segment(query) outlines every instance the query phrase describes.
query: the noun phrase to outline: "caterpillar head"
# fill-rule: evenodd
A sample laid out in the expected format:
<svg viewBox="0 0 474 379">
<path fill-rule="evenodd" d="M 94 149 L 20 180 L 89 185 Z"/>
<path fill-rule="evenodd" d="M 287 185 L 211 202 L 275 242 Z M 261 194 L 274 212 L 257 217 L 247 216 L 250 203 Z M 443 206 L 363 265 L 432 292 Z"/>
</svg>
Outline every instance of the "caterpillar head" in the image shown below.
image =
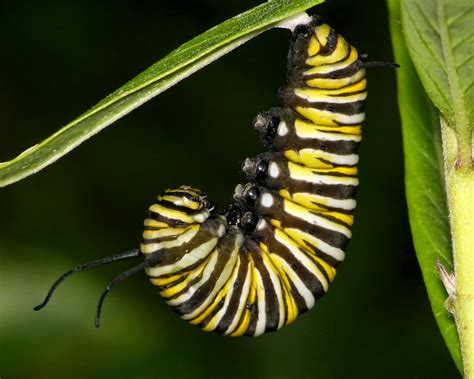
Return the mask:
<svg viewBox="0 0 474 379">
<path fill-rule="evenodd" d="M 145 227 L 143 238 L 144 242 L 140 249 L 135 249 L 122 253 L 106 257 L 80 265 L 65 273 L 55 281 L 41 304 L 33 309 L 41 310 L 49 301 L 52 295 L 61 283 L 73 274 L 118 261 L 131 259 L 138 260 L 138 263 L 112 280 L 101 295 L 97 308 L 95 324 L 99 328 L 102 305 L 109 291 L 130 276 L 140 271 L 151 268 L 164 258 L 166 254 L 159 254 L 160 248 L 154 248 L 160 241 L 164 243 L 164 252 L 173 247 L 166 244 L 168 238 L 173 236 L 180 232 L 195 228 L 205 227 L 201 225 L 208 220 L 215 207 L 203 192 L 198 189 L 183 185 L 174 189 L 169 189 L 158 196 L 157 201 L 149 209 L 148 216 L 144 223 Z M 207 227 L 210 231 L 222 236 L 226 230 L 221 219 L 209 219 Z M 159 252 L 148 251 L 155 249 Z"/>
<path fill-rule="evenodd" d="M 174 189 L 169 189 L 157 197 L 157 202 L 150 207 L 148 217 L 145 222 L 145 226 L 151 223 L 157 224 L 156 227 L 183 226 L 187 224 L 202 223 L 208 219 L 215 207 L 207 198 L 207 195 L 200 190 L 186 185 L 182 185 Z"/>
</svg>

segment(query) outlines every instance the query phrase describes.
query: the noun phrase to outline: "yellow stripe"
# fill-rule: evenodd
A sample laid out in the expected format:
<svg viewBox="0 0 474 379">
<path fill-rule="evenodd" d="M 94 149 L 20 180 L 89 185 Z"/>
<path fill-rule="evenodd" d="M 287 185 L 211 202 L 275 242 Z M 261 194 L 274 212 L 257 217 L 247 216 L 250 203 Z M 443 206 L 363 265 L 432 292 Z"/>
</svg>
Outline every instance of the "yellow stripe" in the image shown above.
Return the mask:
<svg viewBox="0 0 474 379">
<path fill-rule="evenodd" d="M 356 92 L 365 91 L 367 86 L 367 81 L 365 78 L 355 83 L 345 87 L 333 89 L 316 88 L 304 87 L 298 90 L 312 96 L 316 97 L 320 96 L 337 97 L 341 95 L 345 95 Z M 350 96 L 343 96 L 343 98 L 350 98 Z M 307 72 L 310 73 L 311 69 Z"/>
<path fill-rule="evenodd" d="M 275 293 L 277 298 L 279 311 L 279 328 L 284 325 L 285 315 L 285 307 L 283 303 L 282 283 L 279 279 L 279 273 L 271 259 L 265 245 L 262 244 L 260 245 L 266 248 L 261 248 L 261 255 L 264 262 L 266 266 L 267 270 L 271 271 L 271 275 L 275 277 L 277 283 L 274 284 L 275 289 Z M 279 287 L 280 291 L 277 291 Z M 273 281 L 272 284 L 273 286 Z"/>
<path fill-rule="evenodd" d="M 284 152 L 285 157 L 289 159 L 288 160 L 315 170 L 322 173 L 324 172 L 337 170 L 340 168 L 334 166 L 345 165 L 349 165 L 352 167 L 341 167 L 341 170 L 337 172 L 349 175 L 355 175 L 357 172 L 355 165 L 358 161 L 358 156 L 355 154 L 340 155 L 335 153 L 329 153 L 323 150 L 317 149 L 305 148 L 300 150 L 289 150 Z M 321 162 L 323 161 L 329 161 L 330 163 Z"/>
<path fill-rule="evenodd" d="M 311 121 L 316 124 L 322 125 L 333 126 L 339 126 L 334 120 L 336 114 L 332 112 L 326 111 L 322 111 L 318 109 L 312 108 L 310 107 L 296 106 L 295 109 L 298 113 Z"/>
<path fill-rule="evenodd" d="M 327 39 L 329 34 L 331 30 L 331 28 L 330 26 L 326 24 L 321 24 L 323 25 L 316 26 L 314 30 L 316 38 L 317 38 L 321 45 L 325 46 L 327 43 Z"/>
<path fill-rule="evenodd" d="M 318 159 L 315 155 L 316 150 L 313 150 L 313 153 L 310 153 L 307 148 L 304 150 L 297 151 L 295 150 L 288 150 L 284 152 L 284 156 L 289 160 L 300 164 L 314 168 L 331 168 L 332 166 L 331 164 L 325 163 Z"/>
<path fill-rule="evenodd" d="M 280 196 L 285 199 L 295 202 L 307 208 L 312 209 L 318 211 L 328 211 L 321 203 L 317 203 L 312 200 L 313 196 L 311 193 L 306 193 L 302 192 L 293 194 L 293 195 L 287 190 L 284 189 L 279 191 Z"/>
<path fill-rule="evenodd" d="M 295 129 L 296 133 L 299 137 L 306 138 L 311 138 L 312 133 L 314 130 L 319 131 L 326 132 L 324 131 L 331 132 L 337 132 L 352 135 L 361 136 L 361 126 L 341 126 L 331 127 L 324 125 L 319 125 L 296 118 L 295 123 Z"/>
<path fill-rule="evenodd" d="M 311 254 L 312 258 L 316 260 L 323 268 L 327 274 L 328 278 L 331 283 L 334 279 L 336 274 L 336 269 L 325 261 L 319 257 L 313 254 Z"/>
<path fill-rule="evenodd" d="M 298 310 L 295 302 L 290 292 L 291 288 L 291 285 L 286 276 L 286 273 L 283 271 L 282 262 L 278 262 L 279 257 L 269 251 L 268 247 L 265 244 L 261 243 L 259 245 L 262 250 L 267 254 L 271 261 L 274 269 L 276 271 L 277 277 L 281 279 L 281 287 L 283 291 L 283 295 L 285 299 L 286 307 L 286 316 L 285 325 L 286 325 L 294 321 L 298 316 Z M 272 222 L 277 221 L 276 223 L 280 223 L 276 220 L 271 220 Z"/>
<path fill-rule="evenodd" d="M 351 103 L 349 102 L 361 101 L 365 100 L 367 96 L 367 91 L 359 92 L 351 95 L 343 96 L 339 96 L 331 94 L 323 94 L 321 90 L 309 87 L 304 87 L 300 88 L 295 88 L 294 92 L 298 97 L 314 103 L 315 102 L 331 102 L 336 104 Z M 332 90 L 324 90 L 328 92 Z M 345 93 L 350 93 L 349 91 Z"/>
<path fill-rule="evenodd" d="M 298 310 L 294 299 L 291 293 L 291 284 L 284 269 L 284 265 L 285 263 L 283 259 L 274 253 L 270 253 L 270 257 L 274 264 L 280 275 L 278 275 L 283 282 L 283 287 L 285 299 L 287 306 L 287 315 L 285 325 L 292 323 L 298 316 Z"/>
<path fill-rule="evenodd" d="M 241 320 L 245 317 L 245 312 L 246 308 L 245 307 L 250 290 L 252 282 L 252 274 L 254 265 L 253 261 L 249 256 L 248 264 L 244 280 L 242 284 L 242 292 L 239 297 L 238 302 L 239 302 L 236 313 L 225 334 L 233 336 L 232 335 L 241 324 Z M 246 297 L 245 298 L 242 305 L 241 302 L 242 296 Z M 243 292 L 247 289 L 247 293 Z M 248 286 L 246 285 L 248 282 Z"/>
<path fill-rule="evenodd" d="M 170 276 L 171 277 L 150 278 L 150 281 L 156 286 L 163 286 L 178 280 L 184 273 L 180 273 L 182 274 L 178 274 Z"/>
<path fill-rule="evenodd" d="M 229 278 L 225 284 L 218 293 L 215 298 L 213 302 L 198 316 L 189 322 L 193 324 L 198 324 L 204 320 L 227 294 L 232 285 L 240 265 L 240 259 L 237 259 L 237 264 L 235 264 L 232 272 Z M 215 326 L 211 328 L 212 322 L 215 318 L 215 316 L 211 320 L 202 330 L 208 331 L 212 331 Z"/>
<path fill-rule="evenodd" d="M 279 234 L 287 243 L 291 244 L 298 249 L 303 251 L 307 254 L 311 256 L 311 260 L 312 259 L 319 263 L 326 273 L 331 283 L 333 281 L 336 273 L 336 269 L 321 258 L 316 255 L 313 250 L 304 243 L 299 243 L 303 238 L 299 236 L 305 234 L 297 229 L 292 229 L 286 228 L 282 229 L 278 228 L 275 232 Z M 306 268 L 312 272 L 320 280 L 318 273 L 321 273 L 318 267 L 316 265 L 315 268 L 317 272 L 310 270 L 310 266 Z"/>
<path fill-rule="evenodd" d="M 317 74 L 324 74 L 329 73 L 336 70 L 340 70 L 345 68 L 357 61 L 358 57 L 358 53 L 355 48 L 351 47 L 351 51 L 347 57 L 347 55 L 349 49 L 349 45 L 346 44 L 347 48 L 343 58 L 348 57 L 345 59 L 342 59 L 337 62 L 331 64 L 327 64 L 317 65 L 303 72 L 304 76 L 308 75 Z"/>
<path fill-rule="evenodd" d="M 342 176 L 336 178 L 344 182 L 346 178 L 350 181 L 354 181 L 353 180 L 352 176 L 356 176 L 358 171 L 357 167 L 335 167 L 328 169 L 315 169 L 303 166 L 289 161 L 288 164 L 288 168 L 291 178 L 295 178 L 308 177 L 308 181 L 313 176 L 319 174 L 327 174 L 329 177 L 331 173 L 337 173 L 347 175 L 352 177 L 346 177 Z"/>
<path fill-rule="evenodd" d="M 347 238 L 351 238 L 351 231 L 350 226 L 343 224 L 337 222 L 326 218 L 324 215 L 336 212 L 330 212 L 324 213 L 310 210 L 298 204 L 291 201 L 285 199 L 283 207 L 284 211 L 295 217 L 299 218 L 313 225 L 316 225 L 328 230 L 335 231 L 344 234 Z"/>
<path fill-rule="evenodd" d="M 154 239 L 172 236 L 177 236 L 191 229 L 199 229 L 200 225 L 195 224 L 197 225 L 191 225 L 185 228 L 163 228 L 159 230 L 145 230 L 143 233 L 143 238 L 148 240 L 150 239 Z"/>
<path fill-rule="evenodd" d="M 159 221 L 149 218 L 147 218 L 146 220 L 145 218 L 144 225 L 145 227 L 160 228 L 167 228 L 169 225 L 167 223 Z"/>
<path fill-rule="evenodd" d="M 163 206 L 159 204 L 153 204 L 149 209 L 149 210 L 169 219 L 178 220 L 189 224 L 193 223 L 193 219 L 187 214 L 184 212 L 171 209 Z"/>
<path fill-rule="evenodd" d="M 244 309 L 243 319 L 242 320 L 239 326 L 234 332 L 230 334 L 230 336 L 235 337 L 243 335 L 247 330 L 250 323 L 250 312 L 248 309 Z"/>
<path fill-rule="evenodd" d="M 176 285 L 166 289 L 160 292 L 160 295 L 164 297 L 164 298 L 168 298 L 182 291 L 188 284 L 191 281 L 200 275 L 208 263 L 210 259 L 211 255 L 210 256 L 206 258 L 206 260 L 197 267 L 194 269 L 189 273 L 187 273 L 188 277 L 184 280 Z M 182 274 L 178 276 L 181 276 L 186 274 Z"/>
<path fill-rule="evenodd" d="M 203 198 L 204 197 L 202 193 L 199 190 L 191 188 L 192 187 L 186 186 L 180 186 L 180 187 L 172 189 L 167 189 L 165 192 L 166 194 L 178 192 L 179 193 L 186 193 L 194 197 L 201 198 Z"/>
<path fill-rule="evenodd" d="M 238 257 L 236 266 L 234 267 L 234 271 L 225 286 L 221 292 L 225 291 L 225 295 L 220 293 L 216 299 L 220 297 L 221 300 L 226 296 L 232 297 L 232 293 L 230 291 L 234 284 L 240 268 L 240 258 Z M 228 305 L 224 310 L 225 302 L 223 307 L 217 312 L 203 329 L 205 331 L 212 331 L 217 327 L 218 323 L 218 317 L 221 312 L 226 312 Z M 216 300 L 212 306 L 214 307 L 217 305 Z M 228 297 L 225 301 L 231 300 Z"/>
<path fill-rule="evenodd" d="M 287 248 L 295 258 L 299 261 L 316 277 L 323 287 L 324 291 L 326 292 L 328 288 L 328 282 L 326 278 L 317 265 L 312 261 L 315 260 L 319 263 L 323 262 L 323 269 L 327 271 L 328 264 L 317 257 L 313 257 L 312 250 L 310 258 L 308 255 L 310 254 L 304 247 L 299 244 L 293 239 L 285 232 L 281 229 L 275 229 L 275 239 L 280 243 L 287 247 Z M 286 270 L 291 279 L 295 282 L 294 277 L 293 271 Z M 285 261 L 287 266 L 289 266 L 289 263 Z M 328 275 L 332 274 L 332 270 L 329 274 Z M 307 285 L 302 281 L 305 286 Z M 302 279 L 298 277 L 300 280 Z"/>
<path fill-rule="evenodd" d="M 250 322 L 250 311 L 245 304 L 243 312 L 243 316 L 241 316 L 241 321 L 238 327 L 234 332 L 229 335 L 233 337 L 243 335 L 248 329 Z M 251 263 L 249 268 L 251 271 L 251 276 L 252 274 L 251 280 L 252 280 L 250 289 L 246 304 L 253 304 L 255 301 L 256 289 L 255 272 L 254 274 L 255 268 L 252 257 L 249 254 L 249 262 Z"/>
<path fill-rule="evenodd" d="M 306 64 L 313 66 L 318 66 L 322 65 L 335 63 L 342 60 L 348 55 L 349 51 L 349 45 L 344 38 L 339 35 L 338 34 L 338 38 L 335 50 L 331 54 L 326 56 L 322 55 L 318 55 L 311 57 L 306 60 Z"/>
<path fill-rule="evenodd" d="M 338 89 L 360 81 L 365 75 L 365 69 L 359 69 L 354 75 L 347 77 L 335 79 L 327 78 L 316 78 L 305 80 L 306 85 L 310 87 L 318 87 L 326 89 Z"/>
<path fill-rule="evenodd" d="M 309 57 L 316 55 L 320 50 L 321 45 L 320 44 L 315 36 L 312 36 L 309 42 L 308 47 L 308 56 L 311 56 Z"/>
<path fill-rule="evenodd" d="M 310 193 L 306 193 L 302 192 L 291 195 L 289 191 L 285 190 L 280 190 L 279 193 L 283 198 L 296 203 L 303 206 L 303 207 L 311 209 L 315 211 L 319 214 L 326 215 L 333 217 L 351 226 L 353 225 L 353 216 L 351 215 L 335 211 L 329 211 L 321 202 L 321 200 L 316 200 L 316 196 Z"/>
</svg>

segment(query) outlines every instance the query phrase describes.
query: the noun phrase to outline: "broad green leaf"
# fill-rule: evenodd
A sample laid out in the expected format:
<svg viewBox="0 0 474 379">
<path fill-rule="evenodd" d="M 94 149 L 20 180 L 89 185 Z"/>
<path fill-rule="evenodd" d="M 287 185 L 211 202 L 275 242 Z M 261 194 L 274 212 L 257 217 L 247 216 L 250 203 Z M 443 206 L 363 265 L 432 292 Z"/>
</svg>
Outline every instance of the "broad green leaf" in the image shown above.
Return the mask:
<svg viewBox="0 0 474 379">
<path fill-rule="evenodd" d="M 14 159 L 0 164 L 0 187 L 13 183 L 37 172 L 55 161 L 106 127 L 152 98 L 213 61 L 281 21 L 297 15 L 309 8 L 323 2 L 325 0 L 271 0 L 246 12 L 232 18 L 205 32 L 184 44 L 153 65 L 73 121 L 45 140 L 27 150 Z"/>
<path fill-rule="evenodd" d="M 396 62 L 402 66 L 397 70 L 398 98 L 402 125 L 405 162 L 405 181 L 410 224 L 416 252 L 434 315 L 446 344 L 457 366 L 461 371 L 461 356 L 455 322 L 445 308 L 446 292 L 440 280 L 436 267 L 437 257 L 449 272 L 453 266 L 451 253 L 450 232 L 446 194 L 444 187 L 441 135 L 438 112 L 426 94 L 410 59 L 402 34 L 400 19 L 400 0 L 388 0 L 392 39 Z"/>
<path fill-rule="evenodd" d="M 449 126 L 455 130 L 458 136 L 461 150 L 459 154 L 470 160 L 471 154 L 471 145 L 470 132 L 474 125 L 474 2 L 465 0 L 402 0 L 401 15 L 405 39 L 411 57 L 425 89 L 432 101 L 446 119 Z"/>
</svg>

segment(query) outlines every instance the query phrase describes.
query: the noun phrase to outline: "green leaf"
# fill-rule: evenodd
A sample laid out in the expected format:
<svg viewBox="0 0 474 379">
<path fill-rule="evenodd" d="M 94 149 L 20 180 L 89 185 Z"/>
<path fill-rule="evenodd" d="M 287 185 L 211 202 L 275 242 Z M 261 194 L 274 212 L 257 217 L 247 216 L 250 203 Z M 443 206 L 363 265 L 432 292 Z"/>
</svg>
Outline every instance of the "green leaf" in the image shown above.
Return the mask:
<svg viewBox="0 0 474 379">
<path fill-rule="evenodd" d="M 410 224 L 417 256 L 434 315 L 446 344 L 457 366 L 461 370 L 461 356 L 454 318 L 448 313 L 445 307 L 446 293 L 436 268 L 436 261 L 438 257 L 446 269 L 452 270 L 453 265 L 451 253 L 450 232 L 446 194 L 444 186 L 441 134 L 438 113 L 426 94 L 414 68 L 403 39 L 400 20 L 400 0 L 388 0 L 392 39 L 396 62 L 402 66 L 397 70 L 398 98 L 402 124 L 405 161 L 405 182 Z"/>
<path fill-rule="evenodd" d="M 401 10 L 402 22 L 407 46 L 411 57 L 425 89 L 432 101 L 446 119 L 449 126 L 457 132 L 460 150 L 458 156 L 463 162 L 470 161 L 471 155 L 471 130 L 474 126 L 474 30 L 472 26 L 474 22 L 474 2 L 464 0 L 403 0 Z"/>
<path fill-rule="evenodd" d="M 246 12 L 236 16 L 207 31 L 184 44 L 153 65 L 73 121 L 45 140 L 27 150 L 14 159 L 0 164 L 0 187 L 13 183 L 35 173 L 54 162 L 92 136 L 152 98 L 218 58 L 281 21 L 296 15 L 315 5 L 322 3 L 325 0 L 271 0 Z"/>
</svg>

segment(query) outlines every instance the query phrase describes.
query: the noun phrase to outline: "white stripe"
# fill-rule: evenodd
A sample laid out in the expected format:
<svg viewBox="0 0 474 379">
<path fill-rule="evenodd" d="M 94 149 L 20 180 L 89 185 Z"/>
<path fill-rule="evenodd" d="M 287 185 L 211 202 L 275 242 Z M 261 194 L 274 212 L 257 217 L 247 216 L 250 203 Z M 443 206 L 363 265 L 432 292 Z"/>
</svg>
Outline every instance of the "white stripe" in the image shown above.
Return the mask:
<svg viewBox="0 0 474 379">
<path fill-rule="evenodd" d="M 323 111 L 323 113 L 332 113 L 333 117 L 334 120 L 340 123 L 349 124 L 358 124 L 362 123 L 365 119 L 365 114 L 364 112 L 357 114 L 351 115 L 347 115 L 339 113 L 331 112 L 327 112 Z"/>
<path fill-rule="evenodd" d="M 311 131 L 307 133 L 303 133 L 296 128 L 295 127 L 295 132 L 298 137 L 305 139 L 317 139 L 327 141 L 350 141 L 361 142 L 361 136 L 359 135 L 339 133 L 333 133 L 321 131 L 316 129 L 316 128 Z"/>
<path fill-rule="evenodd" d="M 230 334 L 235 331 L 236 327 L 237 327 L 242 315 L 244 308 L 246 304 L 250 289 L 251 285 L 252 277 L 252 269 L 251 271 L 252 266 L 249 260 L 247 272 L 245 280 L 243 284 L 242 292 L 239 300 L 239 304 L 235 315 L 233 320 L 229 326 L 224 333 L 226 335 Z"/>
<path fill-rule="evenodd" d="M 348 103 L 365 100 L 367 96 L 367 92 L 363 92 L 351 95 L 342 96 L 338 95 L 330 95 L 319 91 L 310 87 L 306 87 L 306 88 L 295 88 L 294 92 L 297 97 L 304 99 L 310 102 L 327 102 L 335 104 L 343 104 Z M 309 91 L 304 91 L 307 88 Z"/>
<path fill-rule="evenodd" d="M 310 248 L 314 247 L 314 248 L 319 250 L 323 253 L 341 262 L 345 259 L 345 252 L 341 249 L 330 245 L 318 238 L 311 234 L 305 232 L 298 229 L 290 228 L 285 228 L 285 230 L 289 235 L 292 232 L 300 236 L 300 238 L 310 245 Z M 306 237 L 304 238 L 301 237 L 302 233 Z"/>
<path fill-rule="evenodd" d="M 331 153 L 326 152 L 322 150 L 306 148 L 306 149 L 299 150 L 299 154 L 306 153 L 312 154 L 317 159 L 321 158 L 327 161 L 341 165 L 355 166 L 359 162 L 359 158 L 358 154 L 348 154 L 344 155 Z"/>
<path fill-rule="evenodd" d="M 329 220 L 310 211 L 303 207 L 296 204 L 285 199 L 284 202 L 284 210 L 289 214 L 313 225 L 319 226 L 329 230 L 335 231 L 340 233 L 344 235 L 349 238 L 351 238 L 351 231 L 346 227 L 342 225 L 335 222 Z"/>
<path fill-rule="evenodd" d="M 331 174 L 325 175 L 318 175 L 315 170 L 308 169 L 304 167 L 301 167 L 289 162 L 288 166 L 291 178 L 296 180 L 300 180 L 313 183 L 320 184 L 335 184 L 358 186 L 359 182 L 358 178 L 353 177 L 337 176 L 332 176 Z"/>
<path fill-rule="evenodd" d="M 219 276 L 210 294 L 206 296 L 203 302 L 192 312 L 181 316 L 183 319 L 188 320 L 197 317 L 214 299 L 219 290 L 222 288 L 229 278 L 231 274 L 237 258 L 237 254 L 243 241 L 243 235 L 238 235 L 236 239 L 234 247 L 232 252 Z M 218 253 L 222 254 L 221 252 Z"/>
<path fill-rule="evenodd" d="M 315 298 L 309 289 L 305 285 L 298 276 L 284 259 L 279 256 L 275 254 L 271 254 L 272 259 L 276 261 L 275 263 L 280 265 L 281 269 L 282 269 L 287 273 L 288 277 L 292 282 L 295 286 L 300 295 L 304 298 L 305 302 L 307 308 L 310 309 L 314 306 L 315 302 Z"/>
<path fill-rule="evenodd" d="M 265 293 L 263 281 L 260 274 L 258 270 L 255 270 L 258 280 L 256 287 L 257 287 L 258 307 L 258 318 L 257 323 L 255 329 L 254 336 L 259 336 L 265 332 L 266 324 L 266 310 Z"/>
<path fill-rule="evenodd" d="M 336 199 L 328 197 L 321 197 L 326 200 L 323 203 L 329 207 L 338 208 L 346 210 L 354 210 L 356 207 L 357 202 L 353 199 Z"/>
<path fill-rule="evenodd" d="M 174 299 L 169 300 L 167 303 L 171 306 L 177 306 L 183 303 L 189 299 L 196 291 L 199 288 L 209 279 L 213 272 L 216 264 L 217 260 L 218 253 L 216 248 L 212 254 L 211 258 L 203 271 L 201 279 L 196 283 L 189 287 L 187 291 L 178 297 Z"/>
<path fill-rule="evenodd" d="M 283 239 L 281 234 L 286 234 L 280 230 L 276 229 L 275 232 L 275 239 L 289 250 L 291 251 L 292 255 L 306 267 L 317 279 L 321 284 L 325 292 L 328 290 L 329 284 L 326 278 L 311 258 L 308 257 L 305 252 L 302 251 L 284 238 Z M 314 302 L 314 296 L 313 299 Z"/>
<path fill-rule="evenodd" d="M 234 290 L 234 284 L 238 274 L 241 262 L 239 254 L 238 254 L 236 265 L 233 276 L 228 280 L 231 282 L 230 287 L 225 297 L 224 303 L 221 309 L 220 309 L 203 329 L 207 331 L 214 330 L 219 324 L 222 318 L 228 309 L 228 306 L 232 297 Z M 212 324 L 212 328 L 210 330 L 209 328 Z"/>
<path fill-rule="evenodd" d="M 165 249 L 169 249 L 175 247 L 180 246 L 192 240 L 198 232 L 200 228 L 190 228 L 189 230 L 183 233 L 175 239 L 166 241 L 162 241 L 158 243 L 141 244 L 141 252 L 144 254 L 148 254 L 153 253 L 159 250 Z M 145 234 L 144 236 L 146 241 Z"/>
<path fill-rule="evenodd" d="M 217 244 L 218 240 L 217 238 L 212 238 L 184 255 L 181 259 L 174 263 L 169 265 L 152 267 L 146 269 L 147 275 L 156 277 L 180 271 L 192 265 L 208 256 L 210 254 Z"/>
<path fill-rule="evenodd" d="M 285 317 L 285 310 L 284 305 L 283 294 L 280 281 L 274 271 L 274 268 L 268 266 L 268 264 L 263 259 L 263 263 L 269 273 L 270 279 L 275 290 L 276 295 L 279 307 L 279 314 L 278 329 L 279 329 L 284 325 Z"/>
</svg>

